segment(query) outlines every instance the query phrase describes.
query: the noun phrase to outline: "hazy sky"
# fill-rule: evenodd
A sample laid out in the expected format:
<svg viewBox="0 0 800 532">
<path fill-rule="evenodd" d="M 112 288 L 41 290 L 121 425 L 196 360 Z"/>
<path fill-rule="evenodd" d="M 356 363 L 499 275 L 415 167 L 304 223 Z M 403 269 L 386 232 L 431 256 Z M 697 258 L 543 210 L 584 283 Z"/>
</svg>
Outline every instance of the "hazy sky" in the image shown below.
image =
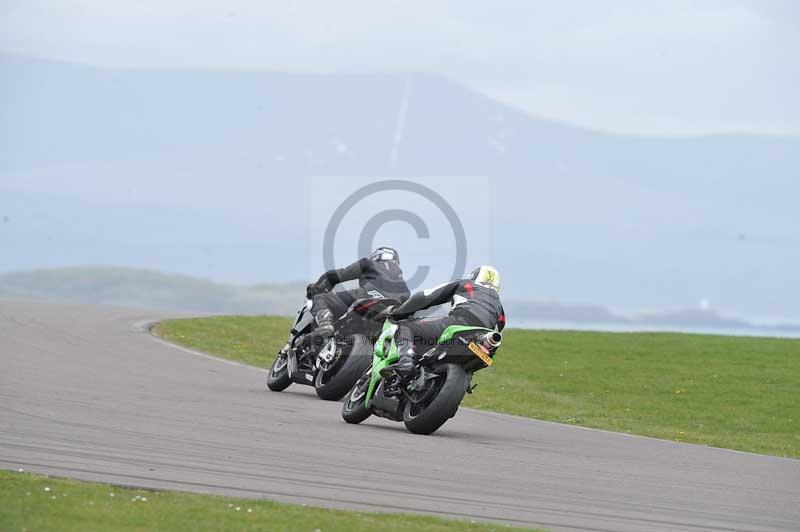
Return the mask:
<svg viewBox="0 0 800 532">
<path fill-rule="evenodd" d="M 800 134 L 800 20 L 800 3 L 792 1 L 745 0 L 648 2 L 637 0 L 611 2 L 579 1 L 531 1 L 479 2 L 467 0 L 434 2 L 410 0 L 382 2 L 376 0 L 327 2 L 267 1 L 142 0 L 137 2 L 105 0 L 0 0 L 0 47 L 2 51 L 109 66 L 174 68 L 237 68 L 306 71 L 424 71 L 440 73 L 537 115 L 611 131 L 656 134 L 685 134 L 740 131 Z"/>
</svg>

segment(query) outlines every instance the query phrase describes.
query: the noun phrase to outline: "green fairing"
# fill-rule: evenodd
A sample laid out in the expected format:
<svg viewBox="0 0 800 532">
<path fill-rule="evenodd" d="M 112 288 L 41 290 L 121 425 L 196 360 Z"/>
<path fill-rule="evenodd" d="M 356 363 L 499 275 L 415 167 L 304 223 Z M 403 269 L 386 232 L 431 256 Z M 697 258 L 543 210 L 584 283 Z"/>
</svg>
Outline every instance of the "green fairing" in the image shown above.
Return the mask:
<svg viewBox="0 0 800 532">
<path fill-rule="evenodd" d="M 386 320 L 383 325 L 382 331 L 376 343 L 374 348 L 374 352 L 375 356 L 382 358 L 384 357 L 385 342 L 386 338 L 392 334 L 392 326 L 390 322 Z"/>
<path fill-rule="evenodd" d="M 399 360 L 399 355 L 394 335 L 394 328 L 391 323 L 387 320 L 384 324 L 382 332 L 375 345 L 371 379 L 365 399 L 366 405 L 368 408 L 378 383 L 381 379 L 380 371 L 387 366 Z M 453 325 L 446 328 L 438 340 L 439 345 L 452 340 L 453 336 L 461 332 L 478 330 L 490 332 L 494 330 L 481 327 L 460 325 Z M 388 356 L 384 352 L 387 338 L 391 339 Z"/>
<path fill-rule="evenodd" d="M 371 379 L 365 399 L 366 406 L 368 407 L 374 394 L 377 384 L 381 380 L 380 370 L 389 365 L 397 361 L 399 358 L 398 350 L 394 336 L 394 327 L 387 319 L 384 323 L 382 332 L 377 341 L 375 346 L 372 367 Z M 384 352 L 387 338 L 391 339 L 388 355 Z"/>
</svg>

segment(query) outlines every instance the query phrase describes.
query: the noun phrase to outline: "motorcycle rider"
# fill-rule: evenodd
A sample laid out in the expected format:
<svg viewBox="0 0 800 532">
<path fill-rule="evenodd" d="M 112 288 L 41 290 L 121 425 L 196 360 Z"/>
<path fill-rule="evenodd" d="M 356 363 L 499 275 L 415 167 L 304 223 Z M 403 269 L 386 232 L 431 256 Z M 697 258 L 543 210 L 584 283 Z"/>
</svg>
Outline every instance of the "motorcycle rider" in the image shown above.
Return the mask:
<svg viewBox="0 0 800 532">
<path fill-rule="evenodd" d="M 417 360 L 417 347 L 423 352 L 434 346 L 445 329 L 452 325 L 462 325 L 479 326 L 500 331 L 505 327 L 505 312 L 499 299 L 500 275 L 493 266 L 480 266 L 472 271 L 466 279 L 453 281 L 415 294 L 403 304 L 393 310 L 389 316 L 394 320 L 400 320 L 396 338 L 400 359 L 395 363 L 384 368 L 381 372 L 386 377 L 394 371 L 402 377 L 412 376 Z M 439 318 L 406 319 L 418 311 L 449 301 L 452 306 L 448 316 Z"/>
<path fill-rule="evenodd" d="M 313 301 L 312 312 L 318 325 L 310 335 L 316 343 L 330 337 L 334 334 L 333 318 L 343 315 L 355 300 L 366 298 L 380 299 L 391 298 L 403 303 L 408 299 L 410 292 L 403 277 L 403 273 L 399 265 L 399 253 L 391 247 L 378 247 L 369 257 L 365 257 L 344 268 L 329 270 L 322 274 L 318 281 L 307 286 L 307 297 Z M 355 279 L 359 280 L 359 288 L 335 292 L 331 291 L 337 284 Z"/>
</svg>

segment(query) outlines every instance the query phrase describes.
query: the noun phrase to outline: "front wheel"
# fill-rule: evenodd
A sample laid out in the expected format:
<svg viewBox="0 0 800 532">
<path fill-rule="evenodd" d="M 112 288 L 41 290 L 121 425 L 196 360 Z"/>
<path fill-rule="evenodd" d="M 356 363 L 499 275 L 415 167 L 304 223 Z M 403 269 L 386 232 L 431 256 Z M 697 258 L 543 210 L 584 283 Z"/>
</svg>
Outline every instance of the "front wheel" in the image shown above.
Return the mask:
<svg viewBox="0 0 800 532">
<path fill-rule="evenodd" d="M 273 391 L 281 391 L 287 388 L 292 382 L 288 370 L 288 359 L 286 354 L 279 353 L 273 363 L 269 372 L 267 379 L 267 387 Z"/>
<path fill-rule="evenodd" d="M 350 392 L 346 397 L 342 409 L 342 417 L 347 423 L 356 424 L 360 423 L 368 418 L 372 413 L 366 405 L 366 395 L 371 378 L 371 371 L 369 368 L 357 381 Z"/>
<path fill-rule="evenodd" d="M 413 392 L 404 409 L 403 417 L 405 426 L 410 432 L 418 434 L 431 434 L 439 428 L 450 418 L 454 416 L 466 392 L 469 378 L 467 373 L 461 365 L 451 364 L 446 364 L 433 370 L 438 376 L 430 381 L 427 387 L 423 390 Z"/>
</svg>

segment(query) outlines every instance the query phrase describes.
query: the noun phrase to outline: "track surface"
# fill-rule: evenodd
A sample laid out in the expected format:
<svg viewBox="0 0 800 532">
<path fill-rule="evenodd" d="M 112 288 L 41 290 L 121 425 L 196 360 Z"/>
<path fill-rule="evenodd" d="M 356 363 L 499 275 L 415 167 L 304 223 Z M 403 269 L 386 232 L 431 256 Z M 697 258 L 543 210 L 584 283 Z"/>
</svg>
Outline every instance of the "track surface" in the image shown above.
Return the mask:
<svg viewBox="0 0 800 532">
<path fill-rule="evenodd" d="M 177 489 L 355 509 L 410 511 L 560 529 L 619 531 L 666 530 L 800 530 L 800 461 L 755 455 L 623 435 L 464 409 L 432 437 L 409 435 L 401 425 L 372 417 L 360 426 L 349 426 L 340 419 L 340 403 L 318 401 L 311 388 L 294 385 L 282 393 L 265 392 L 263 371 L 202 356 L 160 342 L 147 332 L 144 321 L 164 317 L 152 312 L 0 301 L 0 467 L 136 486 Z"/>
</svg>

